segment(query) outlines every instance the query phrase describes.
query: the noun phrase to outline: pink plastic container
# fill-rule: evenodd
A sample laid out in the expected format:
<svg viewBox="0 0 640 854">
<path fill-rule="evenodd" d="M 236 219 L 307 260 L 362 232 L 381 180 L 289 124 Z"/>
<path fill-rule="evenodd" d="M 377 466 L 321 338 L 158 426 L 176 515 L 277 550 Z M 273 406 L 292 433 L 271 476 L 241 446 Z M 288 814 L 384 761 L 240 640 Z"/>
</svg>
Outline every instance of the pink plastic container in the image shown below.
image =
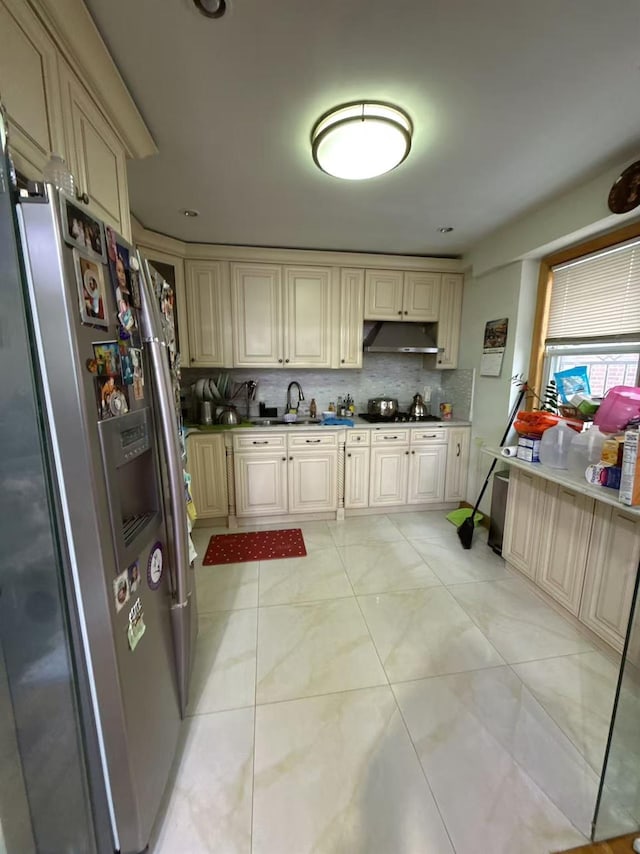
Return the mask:
<svg viewBox="0 0 640 854">
<path fill-rule="evenodd" d="M 594 417 L 594 424 L 598 426 L 602 432 L 613 433 L 621 431 L 632 418 L 640 417 L 640 387 L 617 386 L 610 389 L 606 394 L 603 401 Z"/>
</svg>

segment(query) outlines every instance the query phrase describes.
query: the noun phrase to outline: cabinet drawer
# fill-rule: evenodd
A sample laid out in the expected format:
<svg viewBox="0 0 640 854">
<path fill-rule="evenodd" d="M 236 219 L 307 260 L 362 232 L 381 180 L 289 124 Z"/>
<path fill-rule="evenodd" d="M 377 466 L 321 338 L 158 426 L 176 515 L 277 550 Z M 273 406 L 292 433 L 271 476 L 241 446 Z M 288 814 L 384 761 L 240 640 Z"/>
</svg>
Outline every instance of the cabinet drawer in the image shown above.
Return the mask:
<svg viewBox="0 0 640 854">
<path fill-rule="evenodd" d="M 290 433 L 288 437 L 288 447 L 290 450 L 295 449 L 310 449 L 320 447 L 329 447 L 333 448 L 337 447 L 337 432 L 333 431 L 329 432 L 309 432 L 305 431 L 304 433 Z"/>
<path fill-rule="evenodd" d="M 257 433 L 247 431 L 240 434 L 234 434 L 233 439 L 233 446 L 235 451 L 245 450 L 272 450 L 276 449 L 285 451 L 286 445 L 286 434 L 282 433 Z"/>
<path fill-rule="evenodd" d="M 404 444 L 408 444 L 410 431 L 407 429 L 399 429 L 387 428 L 381 430 L 377 428 L 371 431 L 371 441 L 372 445 L 383 445 L 387 446 Z"/>
<path fill-rule="evenodd" d="M 415 445 L 437 443 L 447 443 L 447 432 L 446 427 L 442 429 L 427 429 L 411 430 L 411 444 Z"/>
<path fill-rule="evenodd" d="M 367 429 L 365 430 L 361 430 L 349 429 L 346 434 L 346 446 L 370 446 L 370 437 L 371 431 Z"/>
</svg>

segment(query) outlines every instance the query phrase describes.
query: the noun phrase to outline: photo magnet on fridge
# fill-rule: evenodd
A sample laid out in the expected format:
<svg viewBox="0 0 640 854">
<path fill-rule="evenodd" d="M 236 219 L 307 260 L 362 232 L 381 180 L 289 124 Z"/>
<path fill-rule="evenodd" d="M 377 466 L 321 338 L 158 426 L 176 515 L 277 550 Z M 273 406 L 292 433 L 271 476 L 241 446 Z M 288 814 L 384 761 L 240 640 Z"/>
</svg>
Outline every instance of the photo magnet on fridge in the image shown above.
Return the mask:
<svg viewBox="0 0 640 854">
<path fill-rule="evenodd" d="M 119 323 L 128 333 L 136 327 L 134 312 L 134 302 L 132 294 L 131 281 L 129 248 L 118 241 L 116 233 L 108 226 L 106 230 L 108 264 L 110 277 L 115 297 Z"/>
<path fill-rule="evenodd" d="M 131 651 L 134 651 L 137 645 L 144 634 L 146 629 L 144 621 L 144 616 L 141 599 L 137 598 L 129 612 L 129 623 L 127 631 L 128 640 Z"/>
<path fill-rule="evenodd" d="M 133 384 L 134 400 L 140 400 L 144 399 L 144 375 L 142 357 L 142 350 L 133 347 L 129 349 L 133 366 Z"/>
<path fill-rule="evenodd" d="M 121 611 L 124 606 L 129 600 L 130 596 L 130 592 L 128 576 L 128 572 L 126 569 L 114 579 L 113 585 L 115 604 L 117 613 Z"/>
<path fill-rule="evenodd" d="M 125 414 L 129 411 L 128 396 L 126 390 L 126 386 L 123 386 L 120 379 L 117 380 L 113 377 L 97 377 L 95 381 L 96 389 L 96 398 L 98 414 L 99 419 L 101 420 L 120 415 Z"/>
<path fill-rule="evenodd" d="M 140 582 L 140 578 L 139 565 L 137 561 L 130 566 L 127 571 L 128 575 L 128 579 L 129 589 L 132 594 L 136 592 L 138 588 Z"/>
<path fill-rule="evenodd" d="M 106 261 L 105 237 L 102 223 L 61 192 L 60 195 L 62 232 L 65 242 L 75 247 L 84 254 L 90 256 L 102 264 Z"/>
<path fill-rule="evenodd" d="M 132 385 L 134 381 L 134 373 L 133 364 L 131 356 L 131 351 L 126 343 L 121 342 L 119 346 L 121 372 L 122 380 L 125 386 Z"/>
<path fill-rule="evenodd" d="M 103 274 L 103 267 L 100 262 L 83 256 L 74 248 L 73 257 L 76 274 L 81 322 L 87 325 L 108 328 L 109 322 L 107 315 L 105 286 Z"/>
<path fill-rule="evenodd" d="M 98 376 L 119 378 L 121 372 L 120 363 L 120 354 L 118 342 L 114 341 L 107 341 L 93 343 L 94 358 L 97 368 L 96 372 Z"/>
</svg>

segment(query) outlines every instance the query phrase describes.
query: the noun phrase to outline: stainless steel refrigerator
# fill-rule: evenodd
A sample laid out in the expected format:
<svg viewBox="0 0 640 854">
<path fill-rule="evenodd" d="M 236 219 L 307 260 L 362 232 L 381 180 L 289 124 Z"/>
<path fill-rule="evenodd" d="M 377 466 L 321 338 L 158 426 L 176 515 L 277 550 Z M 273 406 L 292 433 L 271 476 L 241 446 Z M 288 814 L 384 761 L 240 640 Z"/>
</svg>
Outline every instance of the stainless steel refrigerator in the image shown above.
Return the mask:
<svg viewBox="0 0 640 854">
<path fill-rule="evenodd" d="M 195 593 L 188 555 L 188 538 L 176 392 L 177 361 L 171 340 L 171 293 L 132 247 L 89 214 L 82 204 L 40 184 L 32 195 L 20 198 L 12 186 L 3 124 L 0 116 L 0 268 L 1 282 L 0 361 L 6 371 L 0 425 L 1 536 L 5 545 L 0 562 L 0 710 L 8 723 L 0 734 L 0 756 L 12 756 L 11 772 L 0 772 L 0 849 L 22 851 L 143 852 L 151 838 L 177 751 L 186 704 L 196 623 Z M 18 821 L 15 804 L 23 807 Z"/>
</svg>

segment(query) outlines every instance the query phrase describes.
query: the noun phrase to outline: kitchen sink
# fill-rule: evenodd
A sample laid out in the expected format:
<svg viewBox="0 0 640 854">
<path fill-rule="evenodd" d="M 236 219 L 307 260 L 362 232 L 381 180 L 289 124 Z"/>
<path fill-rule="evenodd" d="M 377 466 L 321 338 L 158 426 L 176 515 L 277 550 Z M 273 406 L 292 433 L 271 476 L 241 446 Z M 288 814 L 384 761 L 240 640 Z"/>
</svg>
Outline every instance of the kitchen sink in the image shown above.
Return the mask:
<svg viewBox="0 0 640 854">
<path fill-rule="evenodd" d="M 298 419 L 293 422 L 286 422 L 280 418 L 262 418 L 264 419 L 252 420 L 250 423 L 255 426 L 287 426 L 291 427 L 300 426 L 308 426 L 319 425 L 322 423 L 321 419 Z"/>
</svg>

